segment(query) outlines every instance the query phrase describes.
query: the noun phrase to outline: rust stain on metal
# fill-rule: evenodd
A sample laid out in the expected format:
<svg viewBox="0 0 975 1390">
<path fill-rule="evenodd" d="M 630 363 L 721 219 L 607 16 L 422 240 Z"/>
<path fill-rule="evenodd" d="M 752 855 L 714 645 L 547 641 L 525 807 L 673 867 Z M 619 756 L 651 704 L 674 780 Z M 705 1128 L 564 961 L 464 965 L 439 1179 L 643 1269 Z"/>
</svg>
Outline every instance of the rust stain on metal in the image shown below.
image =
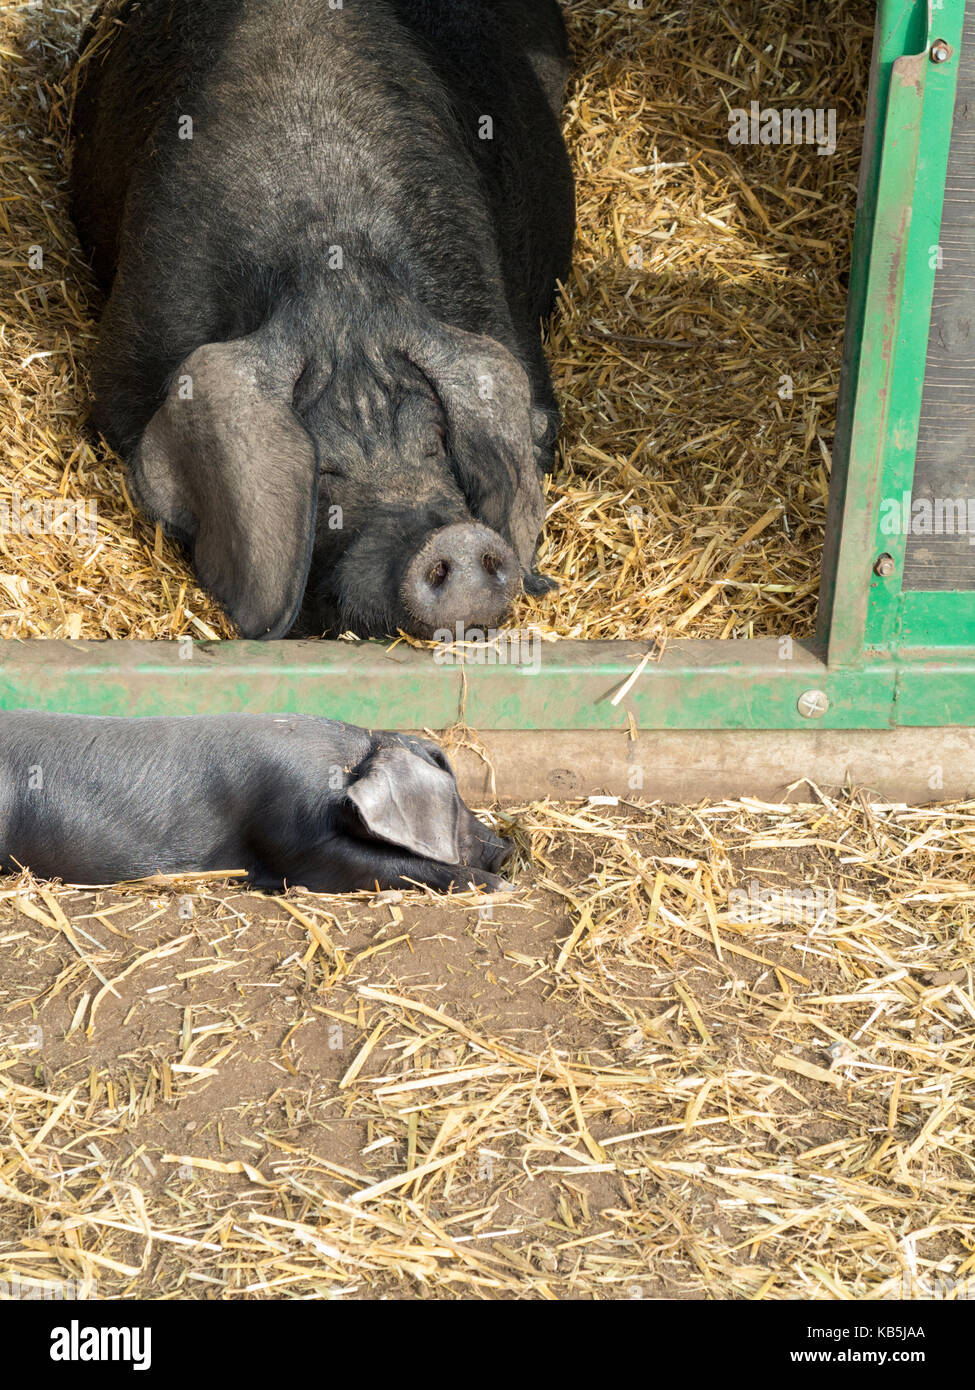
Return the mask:
<svg viewBox="0 0 975 1390">
<path fill-rule="evenodd" d="M 895 60 L 892 66 L 892 80 L 896 80 L 902 87 L 914 87 L 920 97 L 924 80 L 925 66 L 929 58 L 926 51 L 920 54 L 903 56 Z"/>
</svg>

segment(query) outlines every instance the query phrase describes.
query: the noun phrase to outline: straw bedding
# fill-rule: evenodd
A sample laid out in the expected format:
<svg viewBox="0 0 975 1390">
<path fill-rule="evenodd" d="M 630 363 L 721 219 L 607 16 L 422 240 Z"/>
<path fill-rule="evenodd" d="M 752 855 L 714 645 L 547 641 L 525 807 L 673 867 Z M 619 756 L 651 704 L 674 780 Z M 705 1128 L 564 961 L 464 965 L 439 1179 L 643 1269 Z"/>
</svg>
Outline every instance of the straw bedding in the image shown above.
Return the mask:
<svg viewBox="0 0 975 1390">
<path fill-rule="evenodd" d="M 0 1282 L 88 1288 L 99 1296 L 347 1298 L 967 1298 L 975 1294 L 975 1104 L 975 802 L 922 811 L 848 798 L 803 807 L 732 803 L 697 809 L 539 805 L 512 810 L 522 851 L 514 900 L 263 898 L 215 882 L 93 894 L 8 879 L 0 896 Z M 821 908 L 801 923 L 748 921 L 732 895 L 756 882 L 762 889 L 809 888 Z"/>
</svg>

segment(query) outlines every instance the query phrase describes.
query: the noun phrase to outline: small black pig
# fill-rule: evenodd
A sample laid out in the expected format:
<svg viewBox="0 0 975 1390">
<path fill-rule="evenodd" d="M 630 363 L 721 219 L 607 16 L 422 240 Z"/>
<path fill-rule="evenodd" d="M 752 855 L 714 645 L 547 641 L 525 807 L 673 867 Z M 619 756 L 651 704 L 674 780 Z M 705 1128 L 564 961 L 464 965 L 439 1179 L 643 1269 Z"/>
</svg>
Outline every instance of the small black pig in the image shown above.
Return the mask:
<svg viewBox="0 0 975 1390">
<path fill-rule="evenodd" d="M 16 711 L 0 713 L 0 870 L 11 873 L 24 866 L 39 875 L 86 886 L 159 874 L 244 869 L 254 887 L 273 890 L 294 885 L 321 892 L 408 887 L 413 882 L 443 890 L 473 886 L 493 891 L 511 887 L 495 874 L 512 847 L 478 820 L 460 799 L 450 762 L 434 742 L 395 733 L 375 733 L 320 717 L 252 715 L 116 718 Z"/>
<path fill-rule="evenodd" d="M 190 548 L 196 573 L 248 637 L 413 633 L 499 623 L 522 584 L 536 594 L 552 586 L 532 568 L 544 514 L 541 475 L 552 466 L 559 417 L 539 329 L 569 268 L 574 222 L 574 184 L 558 121 L 566 76 L 567 34 L 554 0 L 108 0 L 82 40 L 74 118 L 73 215 L 108 296 L 94 368 L 94 423 L 126 460 L 135 495 L 148 515 Z"/>
</svg>

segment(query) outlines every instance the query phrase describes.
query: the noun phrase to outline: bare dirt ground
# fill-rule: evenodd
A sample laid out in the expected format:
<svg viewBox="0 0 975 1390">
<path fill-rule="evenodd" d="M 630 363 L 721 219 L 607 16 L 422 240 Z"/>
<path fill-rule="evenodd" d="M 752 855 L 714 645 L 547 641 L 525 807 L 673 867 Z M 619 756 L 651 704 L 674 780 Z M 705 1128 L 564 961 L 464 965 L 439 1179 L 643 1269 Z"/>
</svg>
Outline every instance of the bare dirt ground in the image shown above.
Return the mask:
<svg viewBox="0 0 975 1390">
<path fill-rule="evenodd" d="M 855 796 L 813 808 L 538 805 L 512 813 L 523 850 L 514 899 L 260 897 L 223 882 L 92 892 L 6 879 L 0 888 L 0 1280 L 81 1286 L 104 1298 L 856 1298 L 971 1296 L 975 1253 L 973 887 L 975 803 L 930 810 L 876 807 Z M 734 893 L 775 888 L 780 922 L 749 921 Z"/>
</svg>

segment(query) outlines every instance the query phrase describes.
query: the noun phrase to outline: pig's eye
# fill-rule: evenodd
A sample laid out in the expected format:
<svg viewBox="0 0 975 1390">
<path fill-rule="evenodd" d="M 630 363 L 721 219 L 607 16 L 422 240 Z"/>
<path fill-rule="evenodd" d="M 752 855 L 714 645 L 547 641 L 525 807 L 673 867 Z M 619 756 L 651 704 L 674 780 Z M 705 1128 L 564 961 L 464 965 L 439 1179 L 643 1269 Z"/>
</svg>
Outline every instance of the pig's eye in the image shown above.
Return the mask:
<svg viewBox="0 0 975 1390">
<path fill-rule="evenodd" d="M 444 446 L 444 432 L 442 426 L 436 425 L 427 436 L 424 451 L 424 458 L 434 458 L 438 457 L 442 454 Z"/>
</svg>

